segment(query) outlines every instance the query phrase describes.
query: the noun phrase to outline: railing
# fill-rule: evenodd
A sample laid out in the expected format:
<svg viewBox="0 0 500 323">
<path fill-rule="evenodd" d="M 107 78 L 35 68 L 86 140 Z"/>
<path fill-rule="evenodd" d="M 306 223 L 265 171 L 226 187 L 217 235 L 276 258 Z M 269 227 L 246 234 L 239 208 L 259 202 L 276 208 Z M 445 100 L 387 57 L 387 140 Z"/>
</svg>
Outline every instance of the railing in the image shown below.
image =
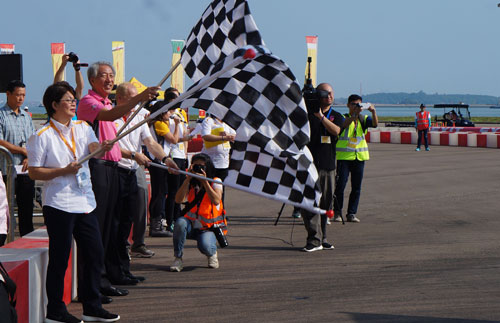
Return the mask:
<svg viewBox="0 0 500 323">
<path fill-rule="evenodd" d="M 16 223 L 14 213 L 14 197 L 15 187 L 14 189 L 16 174 L 15 168 L 13 164 L 13 155 L 4 147 L 0 145 L 0 153 L 3 157 L 2 162 L 1 169 L 5 171 L 4 177 L 6 178 L 6 188 L 7 198 L 9 209 L 9 215 L 10 215 L 8 232 L 7 237 L 7 243 L 14 241 L 15 237 L 15 231 Z"/>
</svg>

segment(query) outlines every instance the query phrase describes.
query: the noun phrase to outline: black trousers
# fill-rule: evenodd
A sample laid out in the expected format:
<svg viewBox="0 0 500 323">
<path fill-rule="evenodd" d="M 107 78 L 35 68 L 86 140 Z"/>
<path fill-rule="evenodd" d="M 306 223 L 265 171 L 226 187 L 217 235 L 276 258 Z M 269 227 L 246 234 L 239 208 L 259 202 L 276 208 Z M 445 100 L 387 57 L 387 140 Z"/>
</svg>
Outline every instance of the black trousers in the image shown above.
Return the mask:
<svg viewBox="0 0 500 323">
<path fill-rule="evenodd" d="M 170 227 L 174 223 L 180 215 L 180 204 L 175 203 L 175 196 L 178 190 L 185 178 L 185 175 L 181 174 L 173 174 L 167 173 L 168 190 L 168 194 L 166 200 L 166 207 L 165 211 L 167 223 Z M 180 170 L 185 170 L 187 167 L 187 159 L 183 159 L 173 158 L 174 162 L 176 163 Z"/>
<path fill-rule="evenodd" d="M 166 195 L 168 192 L 167 171 L 153 166 L 149 167 L 151 186 L 151 198 L 149 207 L 150 213 L 150 223 L 154 223 L 154 221 L 158 221 L 165 217 L 165 213 Z"/>
<path fill-rule="evenodd" d="M 130 273 L 130 259 L 127 251 L 128 239 L 131 230 L 132 222 L 136 214 L 143 211 L 138 208 L 142 205 L 140 200 L 144 197 L 137 194 L 138 190 L 137 179 L 135 171 L 129 171 L 119 168 L 118 167 L 119 187 L 119 197 L 115 215 L 119 221 L 117 246 L 121 270 L 120 276 L 124 276 Z"/>
<path fill-rule="evenodd" d="M 102 307 L 99 292 L 101 271 L 103 267 L 104 252 L 101 240 L 97 218 L 94 212 L 88 213 L 69 213 L 47 206 L 43 206 L 43 212 L 44 218 L 49 238 L 49 261 L 47 270 L 46 287 L 48 301 L 47 310 L 47 314 L 61 314 L 67 312 L 66 306 L 63 301 L 64 282 L 64 278 L 68 263 L 72 241 L 72 235 L 75 238 L 81 259 L 80 259 L 83 269 L 81 275 L 82 280 L 79 289 L 79 298 L 83 305 L 84 312 L 95 310 Z"/>
<path fill-rule="evenodd" d="M 104 288 L 111 286 L 109 280 L 119 280 L 124 277 L 120 276 L 121 271 L 120 262 L 118 254 L 117 241 L 119 224 L 119 220 L 114 216 L 118 201 L 119 185 L 118 171 L 115 163 L 97 159 L 90 159 L 89 164 L 91 175 L 92 186 L 97 204 L 95 211 L 99 224 L 105 256 L 104 255 L 105 273 L 101 281 L 101 287 Z"/>
<path fill-rule="evenodd" d="M 16 177 L 15 182 L 15 195 L 16 201 L 18 208 L 18 226 L 21 237 L 22 236 L 26 235 L 34 230 L 33 223 L 33 201 L 35 193 L 35 181 L 31 180 L 27 174 L 21 174 Z M 7 177 L 4 174 L 3 179 L 6 184 Z"/>
</svg>

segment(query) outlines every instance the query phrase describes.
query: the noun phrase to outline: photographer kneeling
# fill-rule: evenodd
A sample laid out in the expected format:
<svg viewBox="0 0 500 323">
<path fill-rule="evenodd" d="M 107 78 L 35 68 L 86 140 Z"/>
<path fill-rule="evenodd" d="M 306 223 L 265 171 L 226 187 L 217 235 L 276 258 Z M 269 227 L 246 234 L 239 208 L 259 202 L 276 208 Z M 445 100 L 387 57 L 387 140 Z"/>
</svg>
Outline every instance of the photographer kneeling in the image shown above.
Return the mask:
<svg viewBox="0 0 500 323">
<path fill-rule="evenodd" d="M 184 181 L 178 190 L 175 197 L 175 202 L 180 204 L 187 198 L 188 204 L 175 223 L 173 237 L 175 261 L 169 270 L 180 272 L 183 268 L 182 260 L 184 244 L 187 238 L 196 239 L 198 248 L 200 252 L 208 256 L 208 268 L 218 268 L 219 264 L 217 256 L 217 240 L 222 247 L 226 247 L 225 235 L 227 231 L 227 222 L 225 218 L 225 212 L 221 198 L 222 196 L 222 185 L 204 180 L 200 180 L 187 175 Z M 214 176 L 214 167 L 209 155 L 200 153 L 193 156 L 188 171 L 204 177 L 221 180 Z"/>
</svg>

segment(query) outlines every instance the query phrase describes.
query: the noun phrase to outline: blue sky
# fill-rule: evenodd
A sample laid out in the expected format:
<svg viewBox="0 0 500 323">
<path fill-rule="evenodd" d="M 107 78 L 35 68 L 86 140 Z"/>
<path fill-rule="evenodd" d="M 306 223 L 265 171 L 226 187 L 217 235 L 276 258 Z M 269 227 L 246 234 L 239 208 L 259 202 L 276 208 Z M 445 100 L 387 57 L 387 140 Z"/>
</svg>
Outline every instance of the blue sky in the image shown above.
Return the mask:
<svg viewBox="0 0 500 323">
<path fill-rule="evenodd" d="M 363 94 L 379 92 L 409 92 L 482 94 L 500 96 L 500 10 L 497 6 L 498 0 L 278 0 L 249 0 L 250 9 L 269 49 L 289 65 L 301 84 L 303 77 L 307 51 L 305 41 L 305 35 L 318 35 L 318 81 L 332 83 L 337 97 L 345 97 L 352 93 L 359 93 L 361 83 Z M 111 60 L 111 40 L 125 40 L 126 78 L 136 77 L 147 85 L 155 85 L 169 69 L 171 62 L 171 39 L 185 39 L 210 1 L 200 0 L 87 0 L 83 1 L 39 0 L 2 1 L 0 24 L 0 43 L 15 43 L 17 53 L 23 53 L 24 81 L 27 86 L 27 101 L 40 101 L 44 90 L 52 81 L 50 42 L 65 42 L 67 51 L 77 52 L 82 61 Z M 74 83 L 73 71 L 67 69 L 68 79 Z"/>
</svg>

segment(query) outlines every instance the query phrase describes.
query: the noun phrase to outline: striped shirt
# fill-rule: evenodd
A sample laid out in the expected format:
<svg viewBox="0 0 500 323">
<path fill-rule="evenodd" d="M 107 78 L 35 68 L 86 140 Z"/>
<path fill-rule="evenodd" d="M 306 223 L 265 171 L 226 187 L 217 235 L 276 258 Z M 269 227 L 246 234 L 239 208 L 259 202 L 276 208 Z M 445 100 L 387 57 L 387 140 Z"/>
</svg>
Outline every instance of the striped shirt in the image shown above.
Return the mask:
<svg viewBox="0 0 500 323">
<path fill-rule="evenodd" d="M 21 109 L 18 115 L 8 106 L 6 105 L 0 108 L 0 140 L 3 140 L 20 147 L 25 147 L 29 138 L 35 131 L 32 119 L 29 114 Z M 13 161 L 15 166 L 21 164 L 25 156 L 21 154 L 13 154 L 14 159 Z M 0 156 L 0 168 L 4 163 L 2 154 Z"/>
</svg>

